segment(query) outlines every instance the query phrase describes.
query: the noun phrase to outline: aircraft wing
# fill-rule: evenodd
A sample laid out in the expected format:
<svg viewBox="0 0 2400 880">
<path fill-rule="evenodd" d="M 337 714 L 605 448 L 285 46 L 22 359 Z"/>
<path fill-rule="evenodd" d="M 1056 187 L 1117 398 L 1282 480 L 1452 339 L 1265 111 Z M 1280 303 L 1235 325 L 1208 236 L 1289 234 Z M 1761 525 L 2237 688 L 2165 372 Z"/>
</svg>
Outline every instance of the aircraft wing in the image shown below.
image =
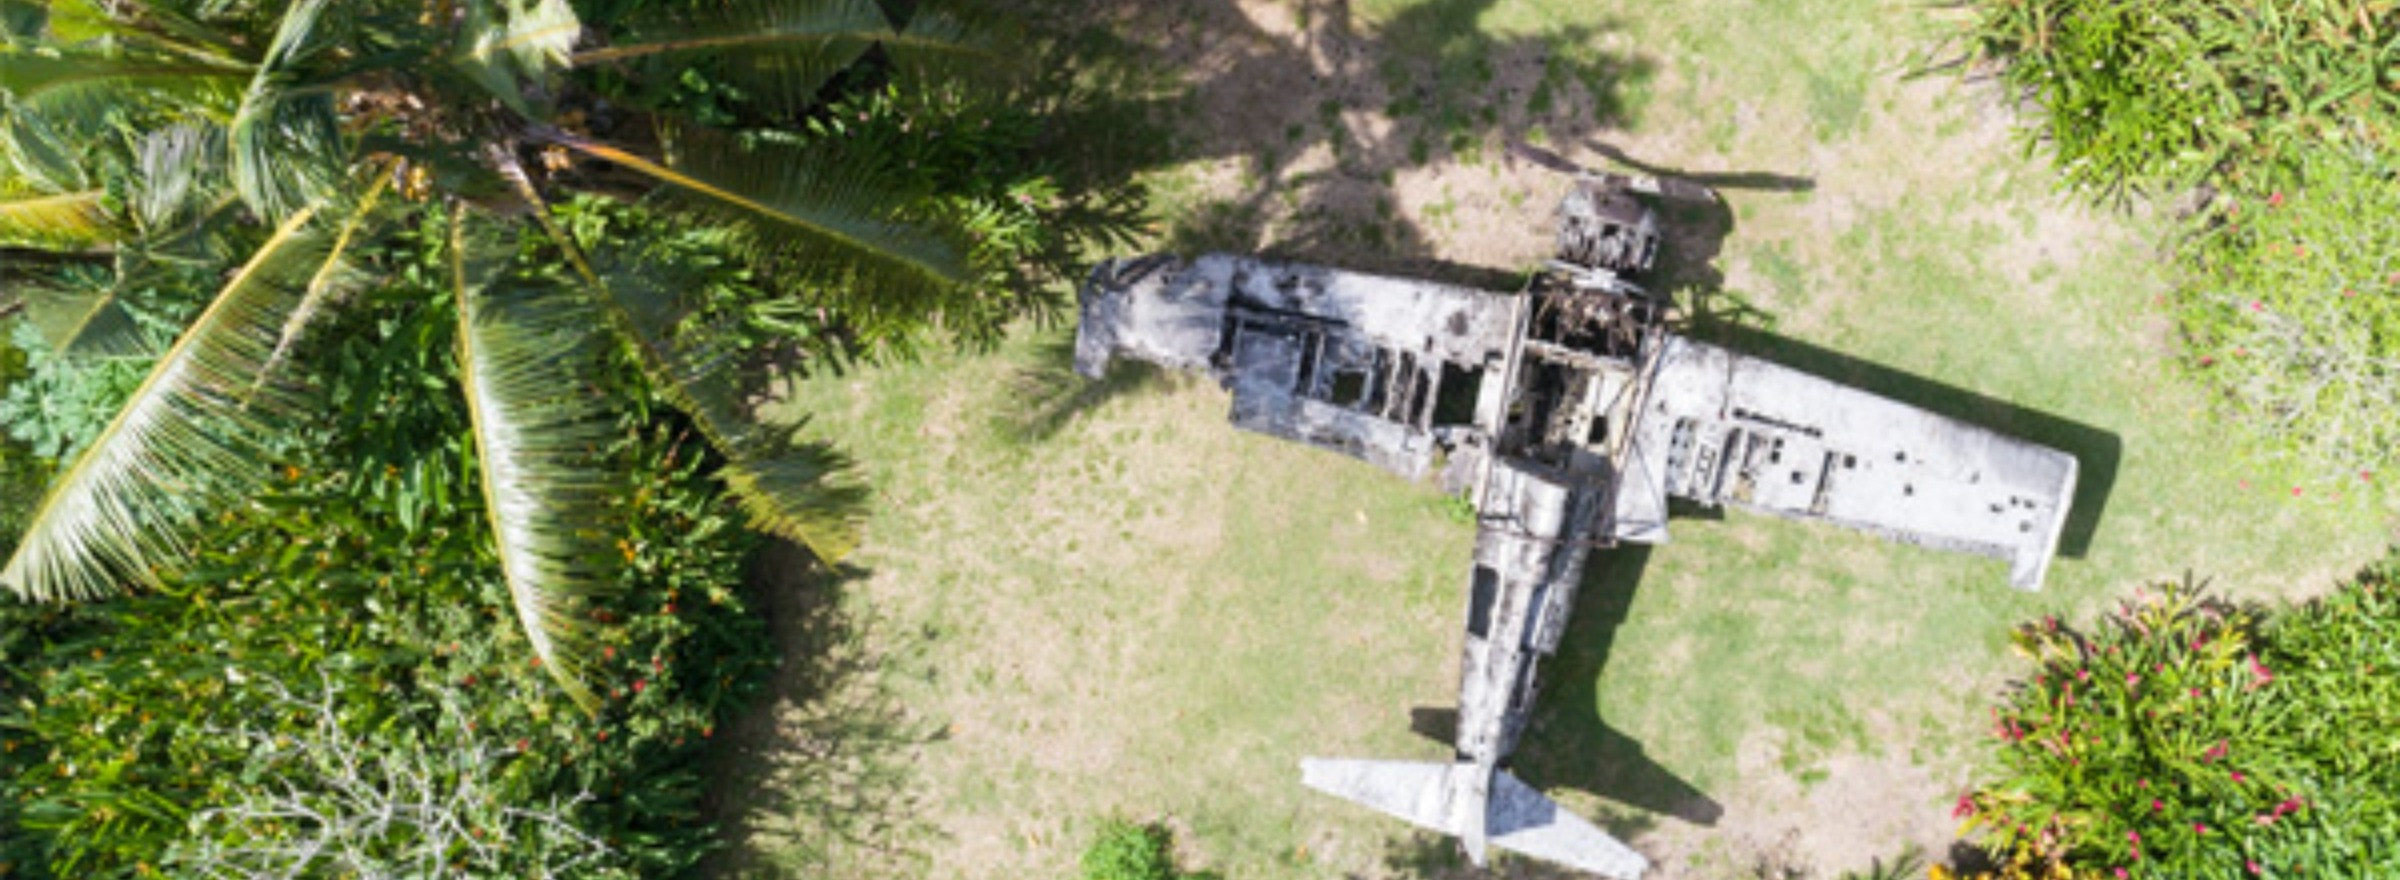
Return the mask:
<svg viewBox="0 0 2400 880">
<path fill-rule="evenodd" d="M 2067 453 L 2007 436 L 1776 364 L 1673 336 L 1659 350 L 1616 507 L 1619 537 L 1631 540 L 1663 539 L 1655 524 L 1669 494 L 1709 504 L 1729 504 L 1791 518 L 1818 520 L 1872 532 L 1909 543 L 2009 560 L 2012 586 L 2038 590 L 2061 535 L 2077 477 L 2077 461 Z"/>
</svg>

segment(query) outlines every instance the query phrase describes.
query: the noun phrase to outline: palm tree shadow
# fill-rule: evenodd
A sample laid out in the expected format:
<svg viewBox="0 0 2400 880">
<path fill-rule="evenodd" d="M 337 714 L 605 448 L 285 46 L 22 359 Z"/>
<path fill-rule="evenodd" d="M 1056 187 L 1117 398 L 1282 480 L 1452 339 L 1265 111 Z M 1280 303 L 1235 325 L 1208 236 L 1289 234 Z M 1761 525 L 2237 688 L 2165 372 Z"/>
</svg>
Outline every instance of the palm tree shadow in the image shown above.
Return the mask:
<svg viewBox="0 0 2400 880">
<path fill-rule="evenodd" d="M 760 551 L 743 588 L 766 616 L 781 659 L 768 693 L 720 731 L 701 771 L 714 780 L 701 806 L 726 843 L 701 864 L 698 877 L 781 877 L 795 871 L 856 871 L 863 865 L 885 865 L 894 877 L 909 876 L 941 834 L 925 823 L 906 758 L 911 750 L 942 737 L 940 729 L 910 715 L 876 680 L 883 657 L 867 647 L 874 622 L 844 608 L 843 594 L 864 572 L 851 568 L 827 569 L 801 547 L 777 540 Z M 893 636 L 877 634 L 874 640 L 888 643 Z"/>
<path fill-rule="evenodd" d="M 1189 256 L 1213 250 L 1252 253 L 1503 290 L 1521 287 L 1523 274 L 1443 261 L 1425 225 L 1402 212 L 1399 173 L 1497 161 L 1501 142 L 1551 138 L 1570 144 L 1629 121 L 1629 92 L 1648 82 L 1653 64 L 1635 53 L 1601 48 L 1613 24 L 1563 26 L 1532 34 L 1491 34 L 1478 24 L 1498 0 L 1428 0 L 1374 22 L 1355 14 L 1348 0 L 1301 0 L 1296 6 L 1218 0 L 1014 0 L 1005 4 L 1024 25 L 1039 83 L 1027 99 L 1044 101 L 1065 190 L 1082 194 L 1093 228 L 1111 231 L 1097 251 L 1122 254 L 1142 245 Z M 1018 378 L 1044 392 L 1020 396 L 1037 405 L 1021 417 L 1029 437 L 1047 436 L 1075 413 L 1154 383 L 1138 373 L 1083 394 L 1050 389 L 1061 373 L 1047 360 Z M 1128 231 L 1127 183 L 1153 171 L 1204 167 L 1211 176 L 1138 242 Z M 1547 206 L 1529 206 L 1526 228 L 1538 236 Z"/>
</svg>

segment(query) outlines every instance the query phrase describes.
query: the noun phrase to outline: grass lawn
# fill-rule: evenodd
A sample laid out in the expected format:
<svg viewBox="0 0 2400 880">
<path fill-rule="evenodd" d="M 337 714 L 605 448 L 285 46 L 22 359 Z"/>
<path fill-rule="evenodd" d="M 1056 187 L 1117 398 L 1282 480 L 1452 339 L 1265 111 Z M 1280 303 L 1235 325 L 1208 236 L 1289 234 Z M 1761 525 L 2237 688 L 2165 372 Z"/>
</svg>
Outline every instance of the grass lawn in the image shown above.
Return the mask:
<svg viewBox="0 0 2400 880">
<path fill-rule="evenodd" d="M 1579 0 L 1358 0 L 1354 1 L 1098 3 L 1090 19 L 1188 74 L 1175 100 L 1179 163 L 1158 169 L 1161 247 L 1258 249 L 1321 262 L 1503 285 L 1547 251 L 1550 206 L 1567 181 L 1504 153 L 1511 137 L 1599 166 L 1614 154 L 1721 184 L 1729 210 L 1680 216 L 1676 278 L 1711 307 L 1695 334 L 2077 453 L 2085 474 L 2069 548 L 2039 595 L 2009 591 L 2003 565 L 1738 513 L 1678 519 L 1671 545 L 1599 555 L 1519 762 L 1521 776 L 1630 837 L 1670 877 L 1750 877 L 1771 866 L 1827 877 L 1917 844 L 1942 849 L 1990 695 L 2013 670 L 2005 628 L 2041 614 L 2086 615 L 2144 582 L 2195 575 L 2246 599 L 2309 593 L 2377 555 L 2394 537 L 2394 498 L 2375 485 L 2300 484 L 2242 454 L 2238 433 L 2208 417 L 2204 395 L 2168 368 L 2154 222 L 2052 196 L 2049 172 L 2020 152 L 1993 93 L 1949 75 L 1903 78 L 1938 23 L 1918 7 L 1803 0 L 1643 3 Z M 1471 527 L 1441 495 L 1344 459 L 1238 432 L 1224 424 L 1225 394 L 1202 381 L 1132 370 L 1080 391 L 1050 376 L 1069 328 L 1030 331 L 1001 350 L 803 382 L 787 408 L 859 458 L 879 500 L 853 571 L 809 582 L 810 608 L 842 625 L 796 627 L 781 703 L 741 730 L 723 782 L 738 838 L 720 866 L 726 876 L 1065 877 L 1103 817 L 1163 820 L 1192 863 L 1241 878 L 1460 875 L 1449 845 L 1298 785 L 1302 755 L 1436 759 L 1448 748 L 1408 732 L 1410 708 L 1450 704 Z M 825 649 L 845 657 L 844 675 L 813 675 Z"/>
</svg>

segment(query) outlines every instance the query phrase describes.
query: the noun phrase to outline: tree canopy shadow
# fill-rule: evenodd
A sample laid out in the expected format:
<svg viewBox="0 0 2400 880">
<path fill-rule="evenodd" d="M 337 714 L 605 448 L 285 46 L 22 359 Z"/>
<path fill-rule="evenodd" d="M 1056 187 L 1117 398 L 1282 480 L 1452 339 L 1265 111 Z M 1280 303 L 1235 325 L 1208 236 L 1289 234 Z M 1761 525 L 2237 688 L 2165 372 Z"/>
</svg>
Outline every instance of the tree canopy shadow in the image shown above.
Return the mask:
<svg viewBox="0 0 2400 880">
<path fill-rule="evenodd" d="M 714 779 L 702 808 L 718 825 L 724 845 L 699 865 L 697 876 L 723 878 L 776 878 L 858 870 L 861 865 L 882 865 L 895 877 L 910 876 L 939 833 L 925 824 L 905 758 L 909 749 L 940 738 L 940 730 L 910 715 L 874 678 L 882 659 L 867 647 L 874 623 L 843 608 L 842 593 L 864 573 L 853 568 L 827 569 L 803 549 L 779 540 L 760 550 L 744 588 L 765 612 L 782 661 L 765 694 L 726 727 L 701 771 Z"/>
</svg>

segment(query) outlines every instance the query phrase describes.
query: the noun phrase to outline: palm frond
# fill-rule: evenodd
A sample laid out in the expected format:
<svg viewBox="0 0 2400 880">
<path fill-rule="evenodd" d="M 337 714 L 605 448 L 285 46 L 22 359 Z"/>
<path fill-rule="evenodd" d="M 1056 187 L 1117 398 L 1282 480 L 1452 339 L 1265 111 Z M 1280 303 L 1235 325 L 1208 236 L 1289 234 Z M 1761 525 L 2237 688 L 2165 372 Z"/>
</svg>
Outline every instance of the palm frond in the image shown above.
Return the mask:
<svg viewBox="0 0 2400 880">
<path fill-rule="evenodd" d="M 40 333 L 53 356 L 70 358 L 127 356 L 141 352 L 144 340 L 140 327 L 124 304 L 125 277 L 120 270 L 107 273 L 71 273 L 30 287 L 25 293 L 27 318 Z"/>
<path fill-rule="evenodd" d="M 60 134 L 41 114 L 24 112 L 22 106 L 11 106 L 8 113 L 0 116 L 0 158 L 4 158 L 13 177 L 30 184 L 40 191 L 54 193 L 85 190 L 93 185 L 75 154 L 67 145 L 72 142 Z"/>
<path fill-rule="evenodd" d="M 0 64 L 0 90 L 19 100 L 33 99 L 53 90 L 93 84 L 162 81 L 170 82 L 213 79 L 238 81 L 251 75 L 249 70 L 183 62 L 145 60 L 81 53 L 68 54 L 54 57 L 27 53 L 8 53 L 6 64 Z"/>
<path fill-rule="evenodd" d="M 54 481 L 0 577 L 0 585 L 28 598 L 49 601 L 106 595 L 132 584 L 156 585 L 160 570 L 181 560 L 187 531 L 203 507 L 235 496 L 267 475 L 258 444 L 295 405 L 288 385 L 257 383 L 280 325 L 325 257 L 329 235 L 309 225 L 314 213 L 303 209 L 277 228 L 160 360 L 120 412 Z"/>
<path fill-rule="evenodd" d="M 674 295 L 675 285 L 637 266 L 610 264 L 607 277 L 551 214 L 526 174 L 500 151 L 500 169 L 532 209 L 532 214 L 585 282 L 609 327 L 619 336 L 657 393 L 691 418 L 703 435 L 727 460 L 717 475 L 735 492 L 753 528 L 803 544 L 823 560 L 838 560 L 854 548 L 865 497 L 862 490 L 839 479 L 848 462 L 826 445 L 796 441 L 795 429 L 759 425 L 724 374 L 740 361 L 715 333 L 687 336 L 674 332 L 684 314 Z"/>
<path fill-rule="evenodd" d="M 566 0 L 507 0 L 497 4 L 491 0 L 474 0 L 466 6 L 466 19 L 460 31 L 466 44 L 450 57 L 451 64 L 466 73 L 468 77 L 520 115 L 534 115 L 526 100 L 522 82 L 542 83 L 550 73 L 569 64 L 571 50 L 582 33 L 582 23 Z"/>
<path fill-rule="evenodd" d="M 0 199 L 0 245 L 15 245 L 61 249 L 98 249 L 107 246 L 113 237 L 104 191 L 94 189 L 50 195 L 38 195 Z"/>
<path fill-rule="evenodd" d="M 470 412 L 489 521 L 512 602 L 536 654 L 574 701 L 590 712 L 599 702 L 586 684 L 589 637 L 581 618 L 582 595 L 609 578 L 602 561 L 610 549 L 599 524 L 607 520 L 604 473 L 592 458 L 605 439 L 601 397 L 581 379 L 596 364 L 594 334 L 600 325 L 585 300 L 550 289 L 510 289 L 492 282 L 503 248 L 466 232 L 472 215 L 462 209 L 452 215 L 450 280 L 457 292 L 460 318 L 458 353 L 461 381 Z"/>
<path fill-rule="evenodd" d="M 169 9 L 136 0 L 53 0 L 46 4 L 46 29 L 53 40 L 68 43 L 83 43 L 104 38 L 182 56 L 206 64 L 238 66 L 238 47 L 219 32 Z"/>
<path fill-rule="evenodd" d="M 863 488 L 845 478 L 851 462 L 826 444 L 799 440 L 800 424 L 785 426 L 762 424 L 754 416 L 755 407 L 741 397 L 737 372 L 751 367 L 746 352 L 735 343 L 734 317 L 715 324 L 697 320 L 677 292 L 697 288 L 697 280 L 683 277 L 668 267 L 609 255 L 597 265 L 603 280 L 599 288 L 622 319 L 620 329 L 658 364 L 648 375 L 653 383 L 670 390 L 669 401 L 692 416 L 729 460 L 718 476 L 733 490 L 754 528 L 803 544 L 823 560 L 837 561 L 856 548 L 866 496 Z"/>
<path fill-rule="evenodd" d="M 346 257 L 349 247 L 362 231 L 371 232 L 383 217 L 378 209 L 381 196 L 391 181 L 387 165 L 382 173 L 375 174 L 368 190 L 346 214 L 335 230 L 326 255 L 305 285 L 300 302 L 293 308 L 283 325 L 265 367 L 265 374 L 272 374 L 279 369 L 321 309 L 339 293 L 354 288 L 362 276 Z"/>
<path fill-rule="evenodd" d="M 829 79 L 857 62 L 870 48 L 881 47 L 885 60 L 906 77 L 973 71 L 988 75 L 1007 59 L 951 17 L 924 10 L 898 28 L 876 0 L 750 0 L 710 8 L 705 16 L 682 20 L 656 19 L 641 24 L 635 39 L 574 53 L 576 67 L 615 62 L 658 62 L 661 74 L 672 72 L 665 66 L 687 64 L 702 56 L 709 60 L 711 73 L 770 105 L 789 112 L 814 102 Z"/>
<path fill-rule="evenodd" d="M 288 7 L 262 63 L 257 68 L 227 130 L 234 184 L 246 204 L 265 214 L 278 218 L 309 204 L 331 188 L 341 171 L 342 152 L 338 117 L 330 94 L 320 90 L 292 90 L 287 66 L 315 49 L 314 30 L 329 0 L 297 0 Z"/>
<path fill-rule="evenodd" d="M 560 133 L 558 140 L 580 153 L 614 163 L 667 185 L 677 204 L 742 232 L 751 248 L 787 278 L 854 288 L 896 302 L 930 301 L 941 289 L 963 283 L 969 273 L 962 244 L 929 228 L 897 220 L 899 209 L 914 200 L 877 185 L 873 159 L 822 146 L 761 143 L 749 149 L 719 136 L 695 134 L 678 140 L 673 165 L 659 163 L 618 148 Z"/>
<path fill-rule="evenodd" d="M 133 213 L 147 230 L 158 231 L 179 226 L 220 195 L 226 160 L 224 129 L 212 123 L 193 121 L 168 126 L 145 133 L 136 144 L 136 173 L 131 179 Z"/>
</svg>

